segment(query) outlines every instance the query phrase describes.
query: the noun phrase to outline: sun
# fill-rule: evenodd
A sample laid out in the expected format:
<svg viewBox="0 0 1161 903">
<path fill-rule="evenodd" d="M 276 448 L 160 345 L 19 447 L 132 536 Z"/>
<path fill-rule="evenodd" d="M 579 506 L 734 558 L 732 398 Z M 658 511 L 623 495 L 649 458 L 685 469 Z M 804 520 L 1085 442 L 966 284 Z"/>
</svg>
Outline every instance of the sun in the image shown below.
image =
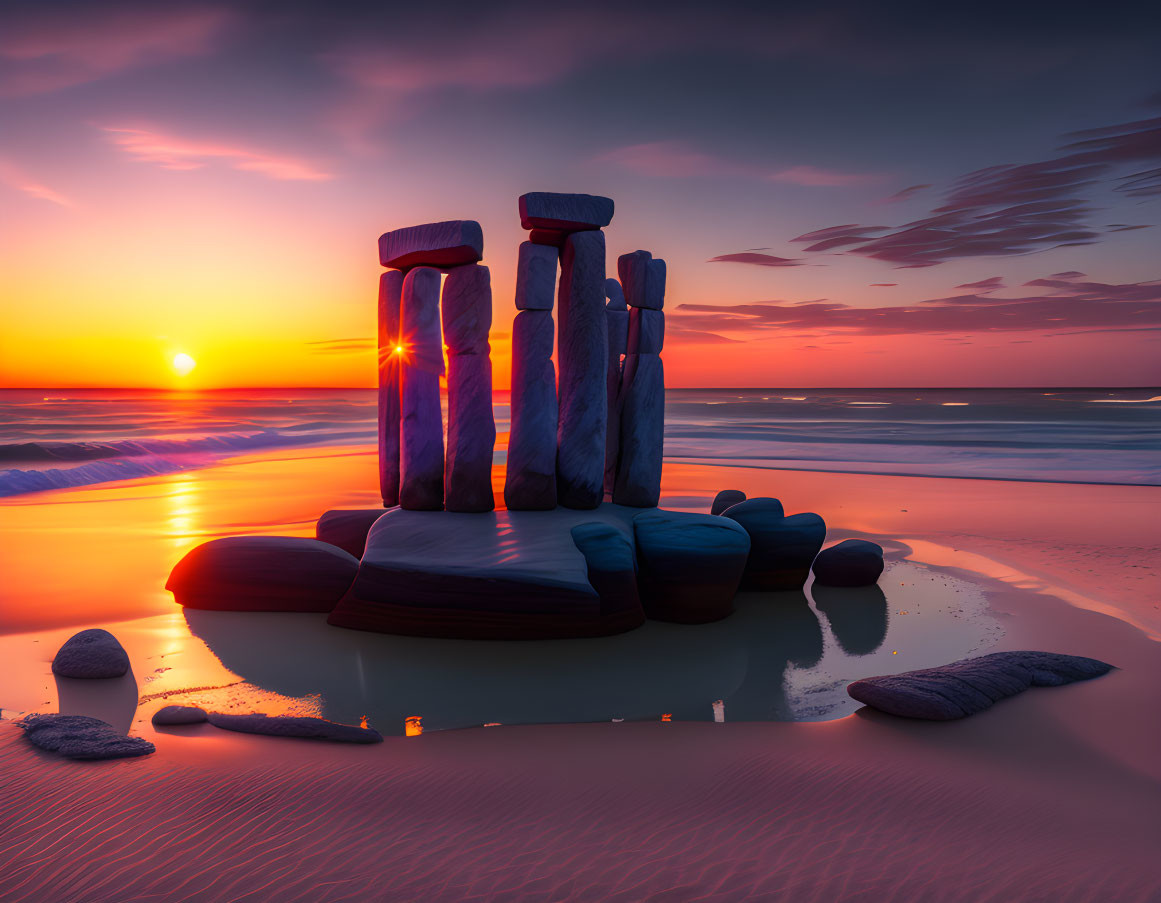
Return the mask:
<svg viewBox="0 0 1161 903">
<path fill-rule="evenodd" d="M 183 352 L 175 355 L 172 362 L 172 366 L 179 376 L 187 376 L 196 366 L 196 361 L 188 354 Z"/>
</svg>

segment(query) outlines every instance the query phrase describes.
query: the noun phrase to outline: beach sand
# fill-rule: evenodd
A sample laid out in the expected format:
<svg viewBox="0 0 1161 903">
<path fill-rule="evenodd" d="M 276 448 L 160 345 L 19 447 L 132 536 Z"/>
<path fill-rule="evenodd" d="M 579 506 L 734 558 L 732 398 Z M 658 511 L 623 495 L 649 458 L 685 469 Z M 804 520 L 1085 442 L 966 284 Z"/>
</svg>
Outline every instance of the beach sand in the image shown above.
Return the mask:
<svg viewBox="0 0 1161 903">
<path fill-rule="evenodd" d="M 1105 678 L 1061 688 L 1032 690 L 961 723 L 914 723 L 865 711 L 815 723 L 661 722 L 504 726 L 387 737 L 382 746 L 356 747 L 227 734 L 206 725 L 156 732 L 147 722 L 152 710 L 218 683 L 266 711 L 310 711 L 311 697 L 250 688 L 187 625 L 162 587 L 169 568 L 186 550 L 212 536 L 258 532 L 309 535 L 324 508 L 375 505 L 374 454 L 353 447 L 256 456 L 185 474 L 7 499 L 0 507 L 4 719 L 27 712 L 104 707 L 158 746 L 152 757 L 104 763 L 68 763 L 33 749 L 12 723 L 0 722 L 0 896 L 12 901 L 647 900 L 944 900 L 1143 901 L 1161 898 L 1161 875 L 1153 864 L 1161 833 L 1161 654 L 1156 514 L 1161 488 L 848 475 L 670 464 L 666 466 L 663 506 L 704 510 L 721 487 L 783 498 L 788 511 L 818 510 L 829 521 L 828 541 L 862 534 L 882 541 L 899 567 L 920 568 L 936 579 L 904 592 L 940 592 L 941 580 L 974 587 L 995 624 L 983 651 L 1030 648 L 1094 656 L 1119 667 Z M 103 626 L 125 638 L 136 679 L 78 698 L 60 698 L 47 666 L 60 640 L 82 626 Z"/>
</svg>

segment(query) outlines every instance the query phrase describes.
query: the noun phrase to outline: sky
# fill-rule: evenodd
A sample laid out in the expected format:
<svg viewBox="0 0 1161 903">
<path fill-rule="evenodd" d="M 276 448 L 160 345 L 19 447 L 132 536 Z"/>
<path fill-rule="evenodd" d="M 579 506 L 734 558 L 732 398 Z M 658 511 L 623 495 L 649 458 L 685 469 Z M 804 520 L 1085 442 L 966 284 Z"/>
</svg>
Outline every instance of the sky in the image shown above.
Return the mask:
<svg viewBox="0 0 1161 903">
<path fill-rule="evenodd" d="M 508 387 L 519 195 L 527 191 L 576 191 L 610 196 L 617 212 L 606 230 L 610 276 L 618 254 L 643 248 L 668 261 L 666 375 L 670 386 L 1154 386 L 1161 381 L 1161 13 L 1156 5 L 797 3 L 376 4 L 276 2 L 81 3 L 7 0 L 0 9 L 0 386 L 374 386 L 378 234 L 401 226 L 451 219 L 478 219 L 493 280 L 495 385 Z M 172 362 L 181 353 L 197 362 L 190 372 Z"/>
</svg>

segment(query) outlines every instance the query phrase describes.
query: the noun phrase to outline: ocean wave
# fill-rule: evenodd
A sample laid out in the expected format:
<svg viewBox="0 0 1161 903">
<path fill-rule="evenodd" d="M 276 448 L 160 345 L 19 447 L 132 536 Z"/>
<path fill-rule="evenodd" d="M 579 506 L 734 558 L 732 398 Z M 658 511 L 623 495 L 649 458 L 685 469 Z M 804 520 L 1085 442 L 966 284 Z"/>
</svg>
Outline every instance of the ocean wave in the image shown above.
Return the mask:
<svg viewBox="0 0 1161 903">
<path fill-rule="evenodd" d="M 373 441 L 376 429 L 371 428 L 288 434 L 278 430 L 264 430 L 252 433 L 228 433 L 204 436 L 99 442 L 31 442 L 0 445 L 0 461 L 38 463 L 57 461 L 86 461 L 74 467 L 0 470 L 0 497 L 166 474 L 207 466 L 231 456 L 274 448 L 332 444 L 347 441 Z"/>
</svg>

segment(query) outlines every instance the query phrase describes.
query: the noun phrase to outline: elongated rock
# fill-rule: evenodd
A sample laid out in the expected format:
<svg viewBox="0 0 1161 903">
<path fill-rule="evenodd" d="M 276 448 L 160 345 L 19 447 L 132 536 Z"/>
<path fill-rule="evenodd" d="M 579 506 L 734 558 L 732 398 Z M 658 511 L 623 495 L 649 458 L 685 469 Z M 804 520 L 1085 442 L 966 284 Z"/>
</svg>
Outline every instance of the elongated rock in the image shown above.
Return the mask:
<svg viewBox="0 0 1161 903">
<path fill-rule="evenodd" d="M 635 306 L 658 311 L 663 309 L 667 276 L 667 266 L 665 260 L 658 258 L 652 258 L 647 265 L 644 297 Z"/>
<path fill-rule="evenodd" d="M 399 502 L 401 507 L 413 510 L 437 510 L 443 508 L 443 432 L 440 402 L 439 377 L 443 371 L 443 361 L 439 306 L 440 272 L 430 267 L 417 267 L 408 273 L 403 283 L 401 309 L 401 328 L 404 351 L 401 356 L 401 449 Z"/>
<path fill-rule="evenodd" d="M 662 359 L 656 354 L 628 354 L 625 359 L 622 376 L 620 446 L 613 500 L 616 504 L 637 507 L 654 507 L 659 503 L 662 465 L 664 424 L 664 376 Z"/>
<path fill-rule="evenodd" d="M 444 466 L 445 508 L 450 511 L 478 512 L 492 510 L 494 502 L 491 486 L 491 470 L 496 434 L 492 403 L 492 371 L 488 338 L 492 315 L 490 272 L 486 266 L 473 265 L 453 269 L 445 279 L 441 304 L 444 338 L 448 351 L 448 425 L 446 458 Z"/>
<path fill-rule="evenodd" d="M 603 232 L 575 232 L 565 240 L 561 261 L 561 275 L 558 293 L 559 324 L 558 361 L 560 369 L 557 444 L 557 479 L 559 504 L 577 509 L 595 508 L 601 503 L 603 492 L 607 406 L 605 380 L 608 356 L 608 345 L 604 287 L 605 245 Z"/>
<path fill-rule="evenodd" d="M 610 198 L 585 194 L 542 192 L 530 192 L 519 197 L 519 209 L 522 228 L 529 230 L 554 230 L 566 232 L 601 229 L 610 223 L 614 212 L 614 202 Z"/>
<path fill-rule="evenodd" d="M 398 504 L 399 484 L 400 424 L 400 306 L 404 274 L 396 269 L 382 274 L 380 278 L 378 304 L 378 455 L 381 496 L 385 508 Z"/>
<path fill-rule="evenodd" d="M 557 505 L 556 464 L 558 412 L 555 371 L 552 359 L 555 337 L 553 316 L 550 310 L 529 309 L 520 311 L 513 320 L 510 430 L 504 494 L 506 508 L 513 510 L 551 510 Z"/>
<path fill-rule="evenodd" d="M 606 394 L 608 409 L 607 416 L 604 485 L 605 493 L 613 493 L 619 454 L 621 406 L 620 402 L 622 358 L 628 351 L 629 313 L 624 307 L 623 297 L 619 299 L 620 307 L 614 306 L 619 300 L 611 295 L 606 307 L 606 316 L 608 332 L 608 359 L 606 371 Z M 616 293 L 620 292 L 619 282 L 610 278 L 606 283 L 606 294 L 611 291 L 609 282 L 616 286 Z"/>
<path fill-rule="evenodd" d="M 483 257 L 483 233 L 477 221 L 445 221 L 402 228 L 385 233 L 379 237 L 379 253 L 381 266 L 403 269 L 419 266 L 445 268 L 478 262 Z"/>
<path fill-rule="evenodd" d="M 559 258 L 558 248 L 529 241 L 521 244 L 519 250 L 516 280 L 515 305 L 518 310 L 552 310 L 555 298 L 556 276 Z"/>
<path fill-rule="evenodd" d="M 623 311 L 627 310 L 627 305 L 624 292 L 618 279 L 610 277 L 605 280 L 605 293 L 608 300 L 606 306 L 607 310 Z"/>
</svg>

